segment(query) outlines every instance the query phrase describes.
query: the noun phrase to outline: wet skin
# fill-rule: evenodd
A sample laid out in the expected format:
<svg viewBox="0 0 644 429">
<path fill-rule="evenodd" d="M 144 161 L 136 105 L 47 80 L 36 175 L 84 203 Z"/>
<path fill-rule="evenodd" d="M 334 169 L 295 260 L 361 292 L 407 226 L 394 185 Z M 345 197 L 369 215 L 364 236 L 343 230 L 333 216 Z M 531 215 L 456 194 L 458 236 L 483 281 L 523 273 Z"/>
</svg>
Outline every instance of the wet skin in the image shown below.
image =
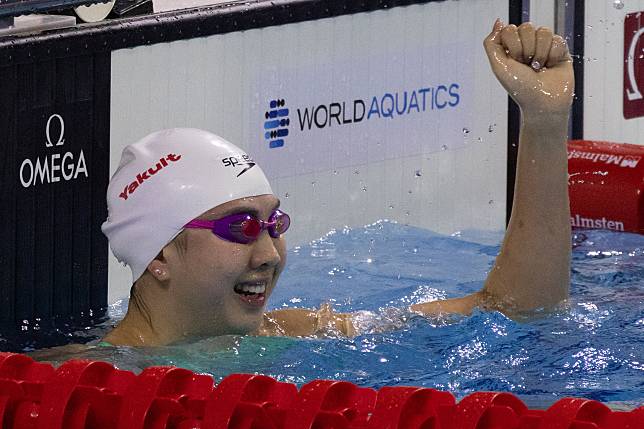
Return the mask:
<svg viewBox="0 0 644 429">
<path fill-rule="evenodd" d="M 176 303 L 175 312 L 179 314 L 189 314 L 182 332 L 191 332 L 198 335 L 213 335 L 219 333 L 247 333 L 259 327 L 263 319 L 263 313 L 266 301 L 271 294 L 286 261 L 286 247 L 284 237 L 272 238 L 267 231 L 262 231 L 257 240 L 248 244 L 241 244 L 223 240 L 206 229 L 185 229 L 185 249 L 179 249 L 175 245 L 168 251 L 164 262 L 167 277 L 164 281 L 175 280 L 171 283 L 175 289 L 171 303 Z M 272 194 L 237 200 L 218 206 L 198 218 L 204 220 L 212 220 L 239 213 L 249 213 L 266 221 L 278 206 L 280 201 Z M 243 286 L 249 286 L 266 292 L 254 294 L 254 299 L 248 299 L 246 294 L 236 292 Z"/>
</svg>

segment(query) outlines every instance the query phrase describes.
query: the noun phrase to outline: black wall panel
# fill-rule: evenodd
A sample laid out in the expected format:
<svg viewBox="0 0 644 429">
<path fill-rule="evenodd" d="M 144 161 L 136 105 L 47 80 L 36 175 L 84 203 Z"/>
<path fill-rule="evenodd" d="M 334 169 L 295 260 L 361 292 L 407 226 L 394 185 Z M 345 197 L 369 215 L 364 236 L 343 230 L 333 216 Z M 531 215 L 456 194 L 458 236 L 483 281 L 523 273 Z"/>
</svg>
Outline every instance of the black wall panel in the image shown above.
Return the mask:
<svg viewBox="0 0 644 429">
<path fill-rule="evenodd" d="M 105 192 L 109 176 L 110 52 L 101 52 L 82 55 L 43 59 L 0 68 L 0 232 L 0 321 L 6 322 L 37 318 L 49 318 L 56 315 L 75 315 L 105 306 L 107 295 L 107 242 L 99 227 L 106 217 Z"/>
</svg>

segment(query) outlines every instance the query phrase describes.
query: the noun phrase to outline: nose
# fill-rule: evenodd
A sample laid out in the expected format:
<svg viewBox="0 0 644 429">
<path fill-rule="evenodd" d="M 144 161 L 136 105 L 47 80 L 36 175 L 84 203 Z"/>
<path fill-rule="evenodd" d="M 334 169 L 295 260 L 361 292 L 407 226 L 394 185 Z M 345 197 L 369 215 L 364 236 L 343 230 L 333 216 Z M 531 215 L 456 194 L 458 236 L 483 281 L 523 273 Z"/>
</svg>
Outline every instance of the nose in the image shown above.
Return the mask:
<svg viewBox="0 0 644 429">
<path fill-rule="evenodd" d="M 276 246 L 277 240 L 281 239 L 273 239 L 268 233 L 268 231 L 262 231 L 258 239 L 252 244 L 253 249 L 250 261 L 251 268 L 256 269 L 264 267 L 277 267 L 281 261 L 281 257 Z"/>
</svg>

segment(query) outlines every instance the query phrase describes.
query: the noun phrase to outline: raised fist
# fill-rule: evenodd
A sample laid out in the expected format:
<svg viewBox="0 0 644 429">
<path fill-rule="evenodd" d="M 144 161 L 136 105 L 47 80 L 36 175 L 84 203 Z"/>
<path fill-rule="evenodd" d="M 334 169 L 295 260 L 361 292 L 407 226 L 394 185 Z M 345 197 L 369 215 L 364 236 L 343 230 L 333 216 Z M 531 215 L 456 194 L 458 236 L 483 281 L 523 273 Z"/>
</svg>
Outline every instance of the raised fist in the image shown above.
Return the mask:
<svg viewBox="0 0 644 429">
<path fill-rule="evenodd" d="M 521 24 L 518 28 L 514 25 L 505 26 L 497 19 L 492 31 L 484 41 L 484 46 L 494 73 L 502 85 L 519 106 L 524 115 L 540 115 L 546 118 L 552 115 L 567 114 L 572 103 L 574 87 L 574 76 L 571 58 L 565 41 L 560 35 L 554 35 L 550 28 L 542 27 L 537 29 L 529 22 Z"/>
</svg>

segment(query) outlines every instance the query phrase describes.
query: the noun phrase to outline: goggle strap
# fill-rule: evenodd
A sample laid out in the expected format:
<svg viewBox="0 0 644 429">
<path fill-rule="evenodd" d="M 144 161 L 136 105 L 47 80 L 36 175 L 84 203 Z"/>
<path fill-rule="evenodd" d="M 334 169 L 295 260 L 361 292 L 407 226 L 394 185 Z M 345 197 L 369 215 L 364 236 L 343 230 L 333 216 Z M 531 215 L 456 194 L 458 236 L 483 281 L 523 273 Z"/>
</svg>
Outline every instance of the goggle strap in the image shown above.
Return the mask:
<svg viewBox="0 0 644 429">
<path fill-rule="evenodd" d="M 196 219 L 189 222 L 189 223 L 184 226 L 184 228 L 192 228 L 207 229 L 211 229 L 213 226 L 213 221 L 201 220 Z"/>
</svg>

